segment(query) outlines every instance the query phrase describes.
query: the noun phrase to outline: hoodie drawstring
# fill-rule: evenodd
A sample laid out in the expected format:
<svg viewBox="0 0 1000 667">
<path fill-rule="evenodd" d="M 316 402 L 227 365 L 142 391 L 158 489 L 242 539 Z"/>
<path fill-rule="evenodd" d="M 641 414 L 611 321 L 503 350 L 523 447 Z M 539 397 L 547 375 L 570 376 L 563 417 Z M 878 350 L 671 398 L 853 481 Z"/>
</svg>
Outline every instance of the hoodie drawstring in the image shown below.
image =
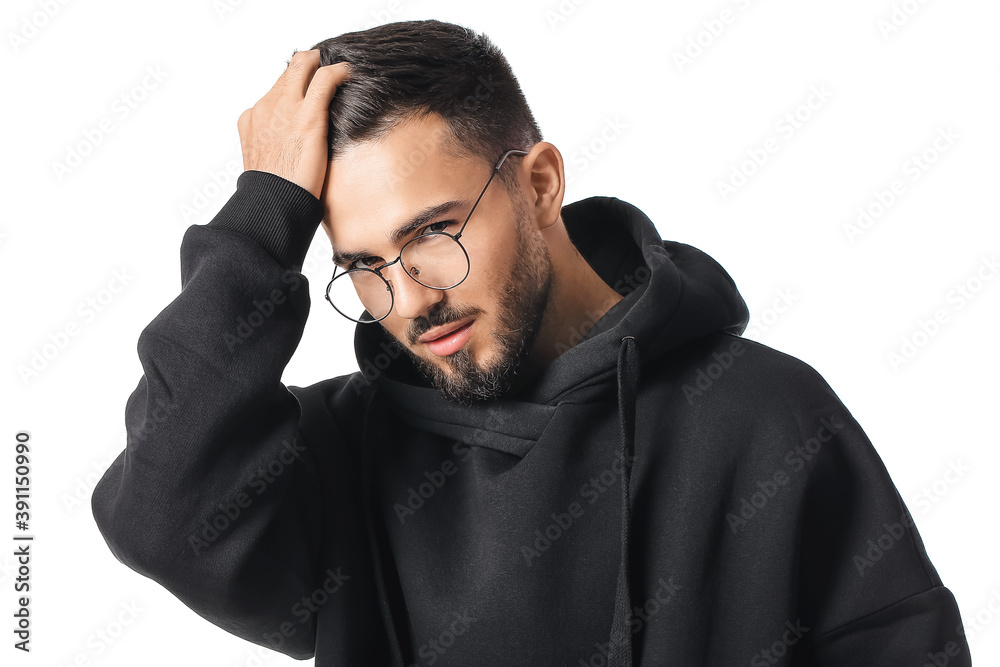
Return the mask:
<svg viewBox="0 0 1000 667">
<path fill-rule="evenodd" d="M 630 507 L 630 472 L 633 459 L 636 392 L 639 372 L 639 362 L 637 345 L 633 336 L 624 336 L 619 349 L 617 373 L 618 385 L 618 405 L 621 430 L 622 480 L 621 512 L 620 560 L 615 602 L 615 610 L 609 644 L 609 667 L 632 667 L 631 616 L 632 607 L 628 574 Z"/>
</svg>

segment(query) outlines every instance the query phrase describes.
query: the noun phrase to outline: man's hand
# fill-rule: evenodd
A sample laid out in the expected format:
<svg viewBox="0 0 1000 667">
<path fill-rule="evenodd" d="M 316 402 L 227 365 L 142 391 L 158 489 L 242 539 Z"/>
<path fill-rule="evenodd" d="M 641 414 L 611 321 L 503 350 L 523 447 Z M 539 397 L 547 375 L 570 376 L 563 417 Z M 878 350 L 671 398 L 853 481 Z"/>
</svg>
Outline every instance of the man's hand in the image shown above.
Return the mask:
<svg viewBox="0 0 1000 667">
<path fill-rule="evenodd" d="M 239 116 L 238 125 L 245 170 L 256 170 L 273 173 L 301 186 L 319 199 L 323 189 L 327 169 L 329 106 L 338 86 L 350 78 L 348 63 L 341 63 L 320 67 L 320 50 L 314 49 L 294 53 L 290 63 L 271 89 L 251 108 Z"/>
</svg>

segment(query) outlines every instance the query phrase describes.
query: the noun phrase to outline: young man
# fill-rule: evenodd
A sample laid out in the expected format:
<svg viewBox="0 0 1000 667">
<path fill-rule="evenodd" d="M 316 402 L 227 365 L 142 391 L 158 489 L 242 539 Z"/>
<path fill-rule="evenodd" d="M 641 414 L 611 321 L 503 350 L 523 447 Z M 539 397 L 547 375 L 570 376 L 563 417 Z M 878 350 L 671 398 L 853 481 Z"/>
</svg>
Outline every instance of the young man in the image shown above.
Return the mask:
<svg viewBox="0 0 1000 667">
<path fill-rule="evenodd" d="M 94 516 L 113 553 L 125 564 L 165 586 L 194 611 L 233 634 L 323 667 L 335 665 L 833 665 L 972 664 L 956 602 L 929 560 L 915 526 L 871 442 L 827 383 L 808 364 L 739 336 L 749 321 L 745 304 L 727 272 L 704 252 L 663 238 L 642 211 L 614 197 L 594 197 L 563 206 L 565 179 L 561 154 L 542 138 L 506 60 L 486 38 L 454 25 L 429 21 L 391 24 L 334 38 L 295 55 L 273 88 L 238 120 L 245 167 L 236 192 L 210 224 L 189 227 L 181 248 L 183 290 L 141 333 L 138 348 L 145 373 L 127 405 L 128 445 L 93 492 Z M 337 261 L 324 304 L 354 322 L 358 372 L 303 388 L 283 386 L 280 377 L 299 340 L 311 306 L 301 262 L 321 220 Z"/>
</svg>

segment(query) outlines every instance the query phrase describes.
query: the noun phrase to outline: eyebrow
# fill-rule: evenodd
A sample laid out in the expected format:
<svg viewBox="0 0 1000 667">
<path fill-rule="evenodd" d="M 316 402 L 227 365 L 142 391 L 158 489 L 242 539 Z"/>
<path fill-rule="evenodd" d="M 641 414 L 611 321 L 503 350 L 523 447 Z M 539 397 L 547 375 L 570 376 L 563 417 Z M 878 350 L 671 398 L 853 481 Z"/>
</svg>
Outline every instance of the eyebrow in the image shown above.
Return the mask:
<svg viewBox="0 0 1000 667">
<path fill-rule="evenodd" d="M 392 246 L 397 245 L 414 231 L 427 224 L 435 218 L 450 212 L 457 208 L 465 206 L 470 203 L 465 200 L 452 200 L 425 209 L 403 225 L 387 233 L 386 238 Z M 375 252 L 365 249 L 353 251 L 346 251 L 333 249 L 333 260 L 337 265 L 344 267 L 356 260 L 376 255 Z"/>
</svg>

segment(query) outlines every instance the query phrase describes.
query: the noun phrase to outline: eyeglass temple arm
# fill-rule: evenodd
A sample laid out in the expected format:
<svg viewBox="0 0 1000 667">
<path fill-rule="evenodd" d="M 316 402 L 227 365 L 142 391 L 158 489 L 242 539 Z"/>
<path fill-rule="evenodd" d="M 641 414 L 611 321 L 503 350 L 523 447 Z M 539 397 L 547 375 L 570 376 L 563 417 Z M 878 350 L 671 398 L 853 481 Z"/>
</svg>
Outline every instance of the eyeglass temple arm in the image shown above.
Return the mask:
<svg viewBox="0 0 1000 667">
<path fill-rule="evenodd" d="M 523 155 L 527 155 L 529 151 L 525 151 L 516 149 L 513 149 L 506 152 L 500 159 L 495 167 L 494 172 L 498 171 L 508 156 L 514 153 Z"/>
<path fill-rule="evenodd" d="M 515 154 L 527 155 L 529 152 L 517 149 L 511 149 L 504 154 L 497 163 L 490 177 L 476 201 L 461 228 L 454 236 L 456 240 L 460 239 L 468 222 L 488 188 L 488 187 L 509 155 Z"/>
<path fill-rule="evenodd" d="M 472 214 L 485 193 L 489 185 L 509 155 L 516 154 L 527 155 L 529 152 L 517 149 L 511 149 L 504 154 L 497 163 L 490 178 L 477 199 L 461 229 L 453 236 L 457 240 L 460 238 Z M 336 277 L 336 272 L 339 267 L 335 263 L 334 270 L 334 277 Z"/>
</svg>

